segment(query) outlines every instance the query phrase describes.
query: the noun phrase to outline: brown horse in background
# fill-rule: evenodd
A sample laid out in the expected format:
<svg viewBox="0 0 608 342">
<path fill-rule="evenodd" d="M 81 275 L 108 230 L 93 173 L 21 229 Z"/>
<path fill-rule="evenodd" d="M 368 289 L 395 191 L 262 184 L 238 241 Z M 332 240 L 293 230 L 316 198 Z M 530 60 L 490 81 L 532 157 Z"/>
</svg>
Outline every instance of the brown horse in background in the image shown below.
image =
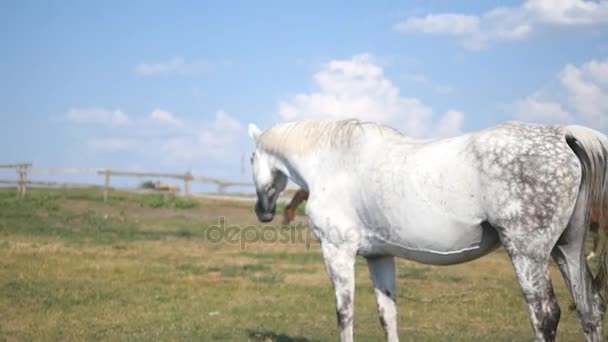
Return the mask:
<svg viewBox="0 0 608 342">
<path fill-rule="evenodd" d="M 297 208 L 300 204 L 308 199 L 309 193 L 303 189 L 299 189 L 294 195 L 290 203 L 285 207 L 283 224 L 288 224 L 294 220 L 296 213 Z"/>
<path fill-rule="evenodd" d="M 602 215 L 602 210 L 600 205 L 592 207 L 590 214 L 590 225 L 589 230 L 591 234 L 593 241 L 592 251 L 588 254 L 587 259 L 591 259 L 596 256 L 596 254 L 601 252 L 597 250 L 599 244 L 600 236 L 600 229 L 608 235 L 608 215 Z M 604 211 L 607 210 L 606 206 L 605 204 Z"/>
</svg>

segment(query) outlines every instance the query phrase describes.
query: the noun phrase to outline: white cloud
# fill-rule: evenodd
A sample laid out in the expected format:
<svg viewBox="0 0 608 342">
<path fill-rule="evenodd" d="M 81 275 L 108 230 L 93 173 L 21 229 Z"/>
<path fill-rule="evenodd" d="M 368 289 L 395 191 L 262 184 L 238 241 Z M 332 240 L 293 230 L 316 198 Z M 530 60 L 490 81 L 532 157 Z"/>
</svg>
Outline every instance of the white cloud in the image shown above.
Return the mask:
<svg viewBox="0 0 608 342">
<path fill-rule="evenodd" d="M 189 61 L 181 57 L 174 57 L 167 61 L 151 63 L 141 63 L 134 67 L 134 72 L 141 76 L 177 75 L 182 76 L 193 75 L 201 73 L 208 69 L 208 65 L 205 61 L 197 60 Z"/>
<path fill-rule="evenodd" d="M 74 122 L 81 123 L 107 124 L 116 125 L 123 125 L 129 122 L 128 116 L 122 111 L 117 109 L 115 110 L 109 110 L 101 108 L 73 108 L 68 111 L 67 115 L 67 119 Z"/>
<path fill-rule="evenodd" d="M 124 151 L 130 149 L 133 145 L 133 141 L 129 139 L 111 138 L 106 139 L 93 139 L 88 142 L 89 146 L 97 150 L 109 152 Z"/>
<path fill-rule="evenodd" d="M 189 120 L 178 118 L 174 113 L 161 109 L 155 109 L 146 116 L 141 116 L 130 119 L 126 114 L 119 110 L 108 110 L 96 108 L 70 109 L 67 114 L 68 120 L 82 124 L 94 123 L 108 125 L 104 127 L 95 127 L 84 142 L 86 147 L 93 150 L 107 152 L 116 152 L 129 151 L 141 156 L 149 156 L 154 155 L 155 159 L 165 165 L 182 165 L 186 163 L 196 163 L 202 160 L 210 160 L 223 162 L 240 161 L 240 149 L 248 145 L 244 143 L 246 136 L 241 122 L 223 110 L 218 110 L 210 121 Z M 97 132 L 107 136 L 114 135 L 107 138 L 89 137 Z M 161 154 L 156 153 L 161 150 Z"/>
<path fill-rule="evenodd" d="M 603 61 L 593 60 L 578 66 L 568 64 L 562 69 L 558 76 L 559 83 L 558 90 L 549 94 L 545 92 L 539 92 L 516 103 L 514 116 L 519 119 L 524 119 L 547 122 L 561 122 L 585 124 L 600 129 L 608 129 L 608 59 Z"/>
<path fill-rule="evenodd" d="M 213 129 L 217 131 L 225 131 L 223 132 L 229 131 L 236 132 L 242 130 L 243 126 L 241 122 L 237 119 L 233 117 L 229 114 L 222 110 L 218 110 L 216 113 L 215 118 L 212 125 Z"/>
<path fill-rule="evenodd" d="M 201 129 L 199 133 L 199 141 L 205 149 L 212 150 L 229 146 L 241 135 L 244 126 L 236 119 L 231 116 L 227 113 L 221 110 L 216 112 L 214 120 Z"/>
<path fill-rule="evenodd" d="M 608 3 L 604 1 L 563 0 L 529 0 L 523 7 L 527 10 L 537 15 L 542 21 L 555 24 L 568 25 L 580 25 L 603 24 L 608 23 Z"/>
<path fill-rule="evenodd" d="M 170 126 L 181 127 L 183 126 L 183 122 L 181 120 L 177 119 L 173 113 L 160 109 L 157 108 L 151 112 L 149 116 L 151 120 L 152 120 L 159 123 L 165 124 Z"/>
<path fill-rule="evenodd" d="M 218 110 L 215 114 L 213 121 L 204 123 L 194 130 L 194 134 L 190 129 L 188 134 L 168 138 L 161 144 L 161 150 L 165 159 L 174 163 L 176 162 L 193 161 L 205 158 L 211 158 L 217 161 L 239 160 L 241 154 L 237 151 L 246 144 L 240 144 L 246 138 L 243 129 L 243 125 L 239 120 L 222 110 Z"/>
<path fill-rule="evenodd" d="M 470 15 L 452 14 L 430 14 L 424 17 L 414 17 L 406 20 L 395 25 L 395 30 L 402 32 L 418 32 L 430 34 L 442 34 L 458 36 L 472 34 L 479 30 L 479 17 Z"/>
<path fill-rule="evenodd" d="M 402 97 L 398 88 L 385 76 L 382 68 L 374 62 L 372 57 L 367 54 L 361 54 L 347 60 L 332 60 L 313 76 L 319 91 L 308 94 L 303 93 L 295 95 L 292 99 L 280 101 L 278 111 L 281 119 L 288 121 L 306 119 L 333 119 L 356 118 L 363 120 L 383 122 L 395 126 L 411 136 L 420 137 L 428 136 L 432 132 L 433 116 L 433 110 L 416 98 Z"/>
<path fill-rule="evenodd" d="M 454 110 L 449 110 L 441 119 L 438 124 L 434 131 L 433 136 L 438 137 L 445 138 L 455 136 L 461 134 L 462 132 L 461 128 L 464 120 L 464 115 L 462 112 Z"/>
<path fill-rule="evenodd" d="M 194 147 L 199 145 L 192 139 L 185 137 L 171 137 L 163 142 L 161 146 L 161 158 L 164 163 L 169 163 L 187 161 L 194 161 L 202 156 L 201 150 Z"/>
<path fill-rule="evenodd" d="M 595 26 L 608 25 L 608 1 L 560 0 L 529 0 L 520 6 L 514 7 L 501 7 L 493 9 L 480 15 L 468 15 L 456 13 L 429 14 L 421 17 L 411 17 L 393 26 L 396 31 L 404 33 L 418 33 L 461 37 L 466 48 L 480 48 L 490 43 L 498 41 L 521 40 L 528 38 L 542 28 L 553 27 Z"/>
<path fill-rule="evenodd" d="M 406 74 L 405 77 L 407 79 L 415 82 L 419 84 L 427 87 L 439 93 L 446 94 L 450 93 L 454 90 L 451 86 L 443 84 L 437 83 L 426 76 L 422 74 Z"/>
<path fill-rule="evenodd" d="M 579 67 L 568 65 L 564 68 L 560 74 L 560 82 L 568 94 L 568 104 L 587 122 L 600 124 L 604 128 L 608 122 L 608 60 L 603 62 L 593 61 L 586 63 Z"/>
<path fill-rule="evenodd" d="M 560 103 L 541 100 L 536 94 L 525 98 L 516 102 L 514 108 L 514 118 L 521 120 L 548 123 L 565 123 L 572 122 L 573 120 L 572 116 L 566 111 Z"/>
</svg>

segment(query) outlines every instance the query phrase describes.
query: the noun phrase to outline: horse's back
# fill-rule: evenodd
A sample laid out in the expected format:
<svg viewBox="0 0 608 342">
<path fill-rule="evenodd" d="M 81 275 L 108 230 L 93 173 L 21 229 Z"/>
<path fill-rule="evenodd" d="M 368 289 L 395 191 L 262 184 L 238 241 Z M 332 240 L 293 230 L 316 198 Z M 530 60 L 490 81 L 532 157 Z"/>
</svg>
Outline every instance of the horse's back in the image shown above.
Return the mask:
<svg viewBox="0 0 608 342">
<path fill-rule="evenodd" d="M 480 176 L 480 185 L 487 199 L 484 207 L 490 220 L 498 226 L 518 225 L 540 227 L 552 224 L 555 219 L 570 215 L 577 197 L 581 179 L 581 165 L 578 158 L 566 141 L 566 132 L 563 127 L 556 126 L 511 122 L 482 131 L 474 135 L 471 151 L 477 160 Z"/>
<path fill-rule="evenodd" d="M 368 235 L 382 237 L 368 244 L 380 246 L 383 242 L 395 254 L 400 248 L 405 256 L 420 261 L 447 263 L 483 255 L 498 239 L 483 227 L 484 223 L 500 228 L 512 225 L 539 227 L 550 224 L 553 219 L 569 216 L 577 196 L 580 179 L 580 162 L 565 140 L 565 134 L 561 127 L 514 123 L 507 124 L 449 139 L 436 140 L 413 145 L 385 147 L 365 176 L 371 177 L 370 182 L 361 183 L 355 205 L 364 229 Z M 432 253 L 417 257 L 415 252 Z"/>
</svg>

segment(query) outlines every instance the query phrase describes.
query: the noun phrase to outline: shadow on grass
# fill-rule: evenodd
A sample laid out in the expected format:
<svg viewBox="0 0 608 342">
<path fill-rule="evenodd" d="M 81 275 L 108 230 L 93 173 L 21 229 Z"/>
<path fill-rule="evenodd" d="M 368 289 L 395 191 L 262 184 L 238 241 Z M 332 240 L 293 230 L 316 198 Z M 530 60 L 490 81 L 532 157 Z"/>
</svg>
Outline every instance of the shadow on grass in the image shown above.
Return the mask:
<svg viewBox="0 0 608 342">
<path fill-rule="evenodd" d="M 464 279 L 458 275 L 445 274 L 438 272 L 431 267 L 419 266 L 414 267 L 408 266 L 398 266 L 397 271 L 397 275 L 399 279 L 432 280 L 447 283 L 455 283 L 460 282 Z"/>
<path fill-rule="evenodd" d="M 248 330 L 247 334 L 250 341 L 263 342 L 310 342 L 311 340 L 301 337 L 295 337 L 284 334 L 279 334 L 272 331 L 262 330 Z"/>
</svg>

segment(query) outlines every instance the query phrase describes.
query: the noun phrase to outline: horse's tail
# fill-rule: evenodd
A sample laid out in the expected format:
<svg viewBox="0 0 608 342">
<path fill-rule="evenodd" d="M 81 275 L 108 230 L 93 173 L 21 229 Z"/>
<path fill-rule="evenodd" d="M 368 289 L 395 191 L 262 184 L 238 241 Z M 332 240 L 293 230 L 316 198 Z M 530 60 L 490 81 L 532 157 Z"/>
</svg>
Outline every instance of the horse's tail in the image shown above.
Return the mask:
<svg viewBox="0 0 608 342">
<path fill-rule="evenodd" d="M 581 191 L 586 191 L 585 211 L 586 215 L 585 222 L 589 226 L 591 209 L 596 207 L 600 212 L 600 220 L 608 215 L 608 212 L 604 212 L 605 204 L 608 199 L 608 137 L 597 131 L 587 128 L 579 126 L 566 126 L 566 141 L 580 160 L 582 170 Z M 600 228 L 600 267 L 593 279 L 594 286 L 598 289 L 604 303 L 608 303 L 608 240 L 606 237 L 606 231 Z"/>
</svg>

